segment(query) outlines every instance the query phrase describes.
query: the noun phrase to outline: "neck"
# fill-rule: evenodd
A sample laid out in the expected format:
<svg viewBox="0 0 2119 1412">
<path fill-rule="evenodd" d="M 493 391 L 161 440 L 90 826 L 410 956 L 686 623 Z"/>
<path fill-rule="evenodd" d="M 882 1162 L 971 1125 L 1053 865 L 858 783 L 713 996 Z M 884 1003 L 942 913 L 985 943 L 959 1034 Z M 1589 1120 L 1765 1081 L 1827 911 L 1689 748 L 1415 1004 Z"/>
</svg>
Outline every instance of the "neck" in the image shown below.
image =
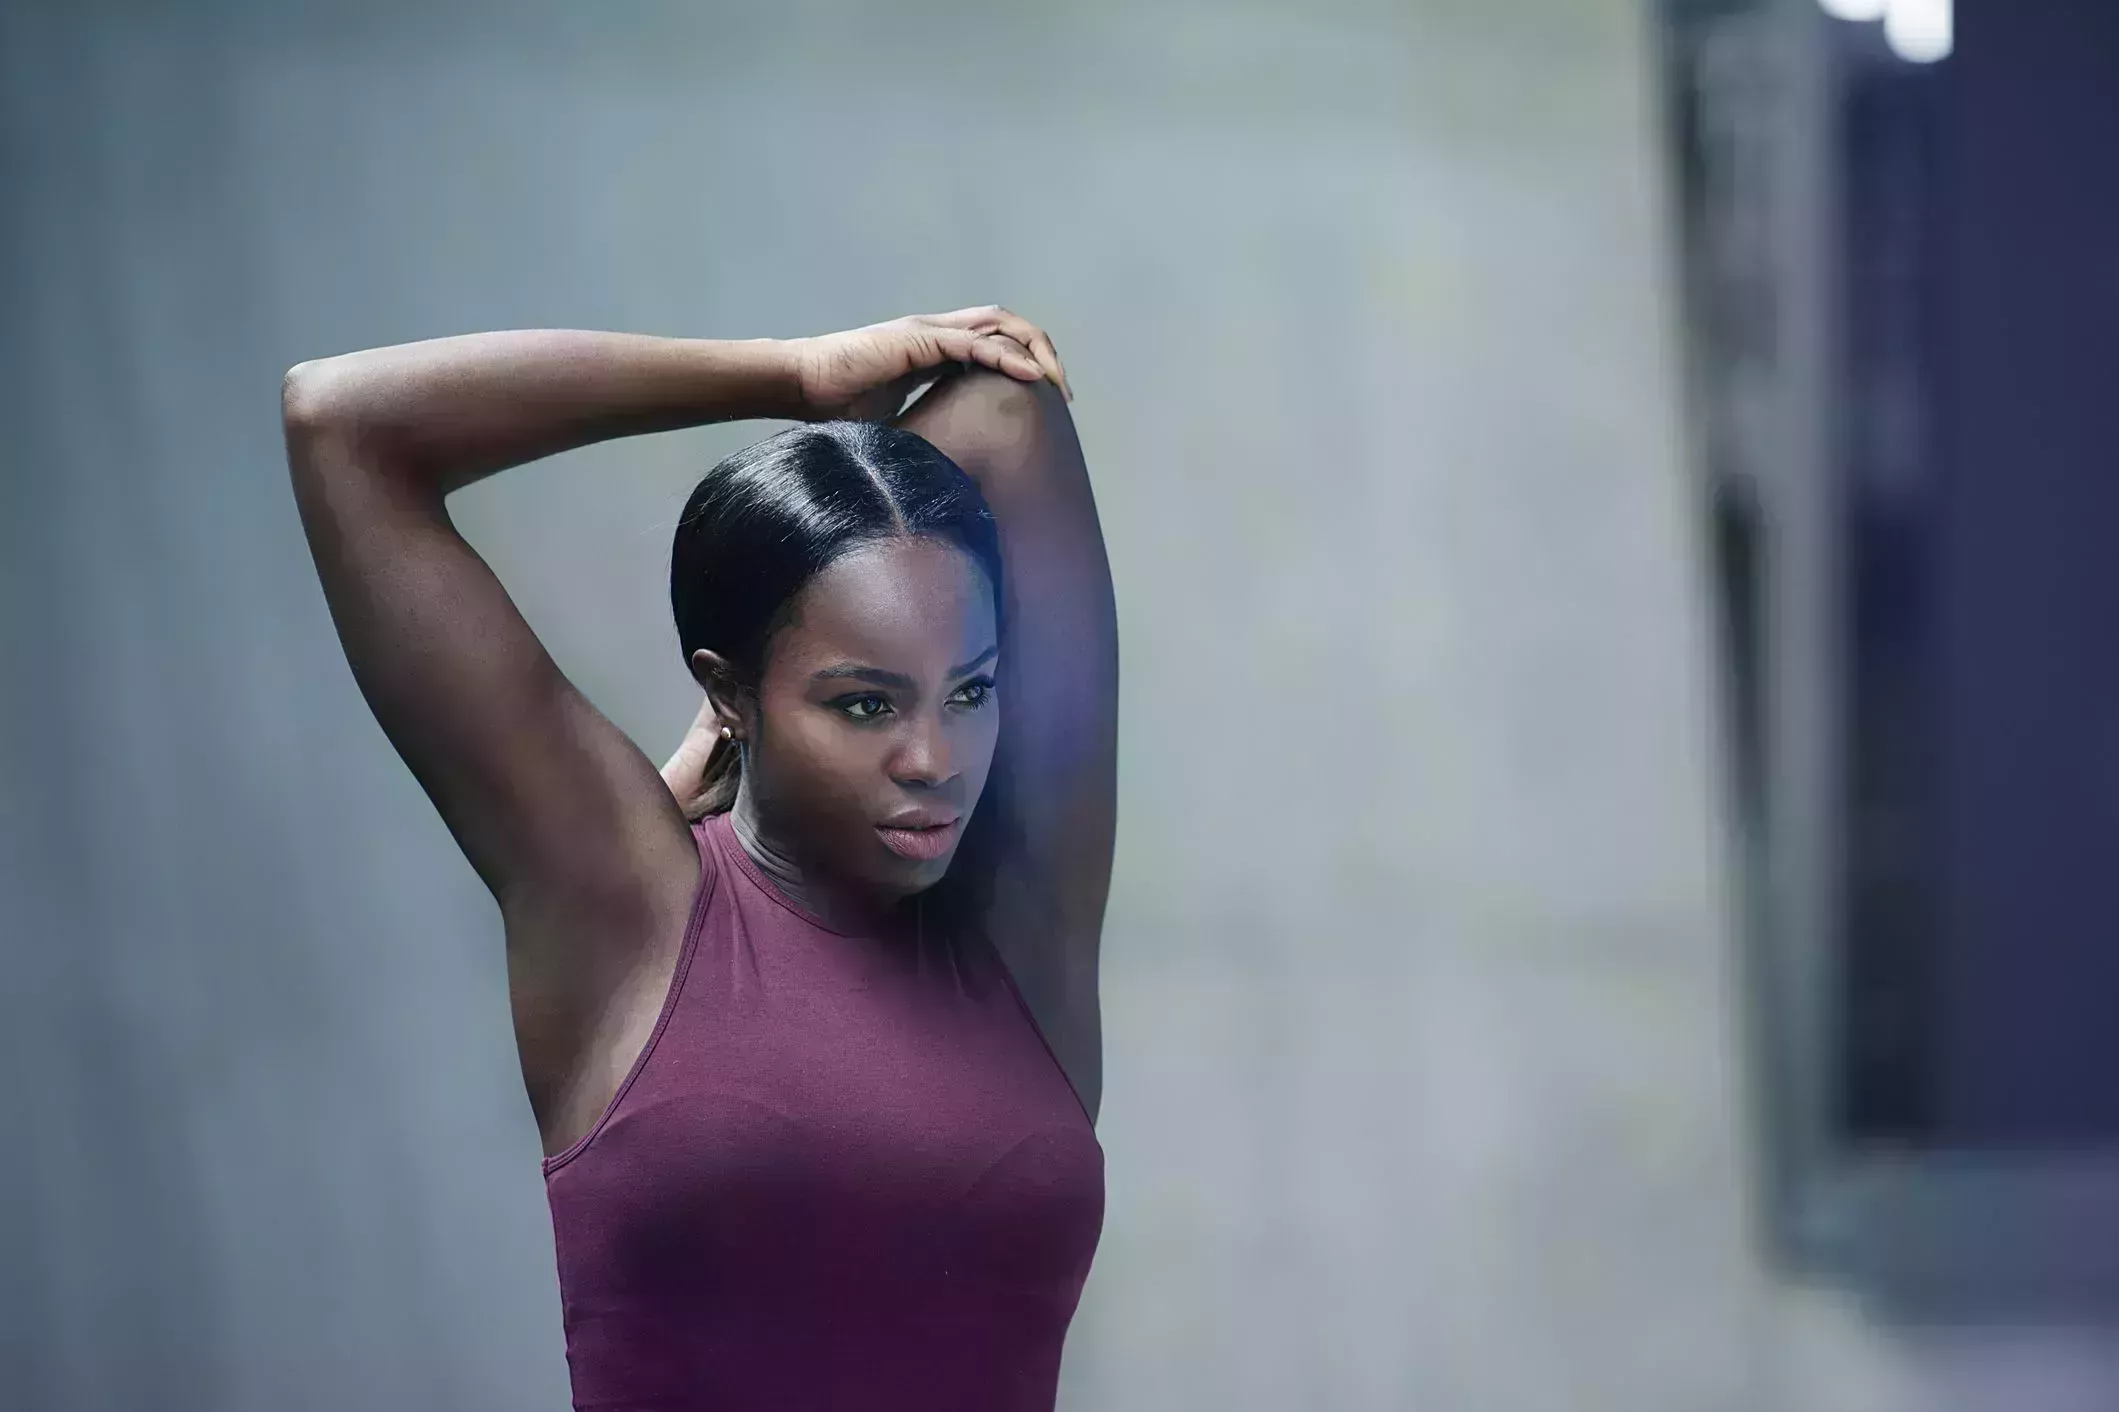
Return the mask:
<svg viewBox="0 0 2119 1412">
<path fill-rule="evenodd" d="M 739 785 L 737 798 L 730 810 L 731 827 L 740 846 L 771 882 L 792 900 L 836 929 L 852 932 L 875 928 L 893 912 L 897 900 L 845 885 L 805 858 L 794 840 L 762 824 L 746 780 Z"/>
</svg>

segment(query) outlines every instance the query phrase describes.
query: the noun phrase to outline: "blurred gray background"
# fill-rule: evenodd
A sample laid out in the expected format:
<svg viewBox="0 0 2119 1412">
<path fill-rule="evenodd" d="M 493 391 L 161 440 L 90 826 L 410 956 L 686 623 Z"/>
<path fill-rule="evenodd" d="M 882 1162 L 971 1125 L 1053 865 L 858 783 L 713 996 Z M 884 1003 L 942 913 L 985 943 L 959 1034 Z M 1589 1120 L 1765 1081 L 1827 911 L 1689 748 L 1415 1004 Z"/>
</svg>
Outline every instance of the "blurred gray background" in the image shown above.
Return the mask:
<svg viewBox="0 0 2119 1412">
<path fill-rule="evenodd" d="M 1872 1325 L 1843 1297 L 1780 1280 L 1757 1251 L 1699 489 L 1687 469 L 1653 26 L 1632 0 L 997 5 L 127 4 L 30 3 L 0 10 L 0 357 L 0 829 L 0 1130 L 0 1403 L 36 1409 L 562 1409 L 567 1399 L 549 1221 L 513 1050 L 495 909 L 361 704 L 332 633 L 288 492 L 277 423 L 278 375 L 301 358 L 485 327 L 572 326 L 725 337 L 803 334 L 994 300 L 1045 324 L 1067 360 L 1119 588 L 1125 685 L 1119 855 L 1105 942 L 1109 1221 L 1066 1357 L 1067 1409 L 1624 1409 L 1628 1412 L 2024 1406 L 2030 1365 L 2056 1408 L 2102 1373 L 2035 1342 L 1936 1348 Z M 667 618 L 667 542 L 685 492 L 711 461 L 773 429 L 753 422 L 595 448 L 485 482 L 452 504 L 565 669 L 659 764 L 697 705 Z"/>
</svg>

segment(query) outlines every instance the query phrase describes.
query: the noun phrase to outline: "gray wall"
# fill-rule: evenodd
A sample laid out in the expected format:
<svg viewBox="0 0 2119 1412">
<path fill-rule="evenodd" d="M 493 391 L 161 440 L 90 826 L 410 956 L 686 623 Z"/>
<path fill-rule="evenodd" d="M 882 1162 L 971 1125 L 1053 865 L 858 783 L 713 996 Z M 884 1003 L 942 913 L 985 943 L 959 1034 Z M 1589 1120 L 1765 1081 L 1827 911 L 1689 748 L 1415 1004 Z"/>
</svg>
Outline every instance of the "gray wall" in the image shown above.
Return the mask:
<svg viewBox="0 0 2119 1412">
<path fill-rule="evenodd" d="M 1123 813 L 1107 941 L 1109 1224 L 1067 1355 L 1063 1403 L 1075 1409 L 1715 1409 L 1781 1405 L 1794 1339 L 1831 1382 L 1857 1327 L 1829 1308 L 1785 1314 L 1749 1254 L 1700 553 L 1681 450 L 1648 34 L 1628 0 L 873 6 L 256 5 L 62 7 L 54 0 L 0 12 L 0 135 L 6 140 L 0 723 L 0 926 L 0 1126 L 0 1354 L 25 1408 L 563 1407 L 558 1304 L 534 1131 L 513 1062 L 496 916 L 354 692 L 312 577 L 279 456 L 276 377 L 301 357 L 481 327 L 563 325 L 733 336 L 798 334 L 998 298 L 1048 325 L 1068 360 L 1118 581 L 1124 638 Z M 768 428 L 751 423 L 599 448 L 503 476 L 460 497 L 459 517 L 572 676 L 659 761 L 694 709 L 661 592 L 670 525 L 699 470 Z"/>
</svg>

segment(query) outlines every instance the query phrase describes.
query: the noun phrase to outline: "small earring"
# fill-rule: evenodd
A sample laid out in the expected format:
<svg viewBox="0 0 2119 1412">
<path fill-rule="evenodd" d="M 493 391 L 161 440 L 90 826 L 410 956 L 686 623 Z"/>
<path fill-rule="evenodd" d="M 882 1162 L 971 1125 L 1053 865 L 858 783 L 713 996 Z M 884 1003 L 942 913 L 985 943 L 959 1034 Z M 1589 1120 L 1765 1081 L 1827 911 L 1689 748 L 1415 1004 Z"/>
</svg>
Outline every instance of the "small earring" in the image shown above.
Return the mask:
<svg viewBox="0 0 2119 1412">
<path fill-rule="evenodd" d="M 730 727 L 725 725 L 721 728 L 720 735 L 725 740 L 733 740 L 733 733 Z"/>
</svg>

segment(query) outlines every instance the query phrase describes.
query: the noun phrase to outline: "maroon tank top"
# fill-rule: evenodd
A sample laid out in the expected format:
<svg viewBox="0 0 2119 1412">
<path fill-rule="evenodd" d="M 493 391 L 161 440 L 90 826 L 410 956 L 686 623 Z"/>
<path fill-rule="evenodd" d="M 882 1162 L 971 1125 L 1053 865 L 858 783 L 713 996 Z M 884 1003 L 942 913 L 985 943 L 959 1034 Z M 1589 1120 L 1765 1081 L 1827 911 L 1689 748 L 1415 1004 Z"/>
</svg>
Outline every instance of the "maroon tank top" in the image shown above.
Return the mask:
<svg viewBox="0 0 2119 1412">
<path fill-rule="evenodd" d="M 1009 1412 L 1053 1408 L 1063 1340 L 1091 1264 L 1104 1216 L 1104 1155 L 1086 1113 L 990 943 L 947 943 L 909 926 L 901 937 L 834 932 L 770 883 L 718 814 L 693 825 L 702 871 L 670 988 L 651 1038 L 601 1119 L 580 1141 L 545 1162 L 575 1408 L 588 1412 L 804 1412 L 825 1409 Z"/>
</svg>

